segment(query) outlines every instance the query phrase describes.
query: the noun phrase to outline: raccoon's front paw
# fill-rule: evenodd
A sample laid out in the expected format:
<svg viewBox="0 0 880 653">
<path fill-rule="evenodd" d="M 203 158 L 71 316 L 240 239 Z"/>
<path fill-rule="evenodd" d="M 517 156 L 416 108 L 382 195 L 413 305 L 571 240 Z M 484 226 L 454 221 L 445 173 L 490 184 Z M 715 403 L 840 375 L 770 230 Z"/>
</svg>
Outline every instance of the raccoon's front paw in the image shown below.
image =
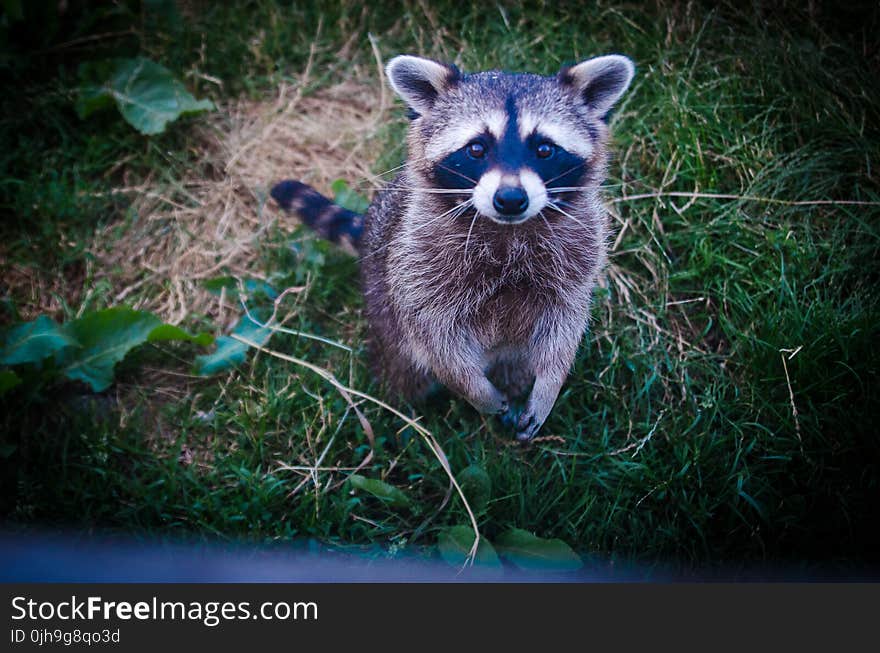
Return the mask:
<svg viewBox="0 0 880 653">
<path fill-rule="evenodd" d="M 517 431 L 516 436 L 518 441 L 526 442 L 532 439 L 538 431 L 542 425 L 544 420 L 539 417 L 533 408 L 527 407 L 520 417 L 517 423 Z"/>
<path fill-rule="evenodd" d="M 484 410 L 480 411 L 486 414 L 502 416 L 509 412 L 510 407 L 509 402 L 506 396 L 500 394 L 497 398 L 494 398 L 492 402 L 486 406 Z"/>
<path fill-rule="evenodd" d="M 530 441 L 542 426 L 550 413 L 558 395 L 561 383 L 548 381 L 548 377 L 538 377 L 535 382 L 523 413 L 518 420 L 517 429 L 517 440 L 522 441 Z"/>
<path fill-rule="evenodd" d="M 504 427 L 510 430 L 516 429 L 521 415 L 524 409 L 523 406 L 512 402 L 508 410 L 499 416 L 501 422 Z"/>
<path fill-rule="evenodd" d="M 483 396 L 476 400 L 471 400 L 471 402 L 480 413 L 492 415 L 502 415 L 508 412 L 509 408 L 509 402 L 506 396 L 498 390 L 493 388 L 494 391 Z"/>
</svg>

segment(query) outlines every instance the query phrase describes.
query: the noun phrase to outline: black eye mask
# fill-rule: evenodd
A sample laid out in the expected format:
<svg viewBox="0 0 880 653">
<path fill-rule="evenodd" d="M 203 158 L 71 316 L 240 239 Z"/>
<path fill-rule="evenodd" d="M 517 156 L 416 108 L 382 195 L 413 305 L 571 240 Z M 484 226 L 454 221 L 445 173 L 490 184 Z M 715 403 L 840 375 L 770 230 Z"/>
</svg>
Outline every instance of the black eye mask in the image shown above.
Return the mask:
<svg viewBox="0 0 880 653">
<path fill-rule="evenodd" d="M 487 170 L 496 168 L 513 173 L 525 168 L 534 171 L 549 188 L 579 186 L 585 169 L 585 160 L 555 144 L 539 134 L 532 134 L 525 142 L 508 140 L 507 136 L 499 143 L 488 133 L 474 139 L 462 148 L 444 158 L 434 168 L 434 180 L 440 187 L 454 189 L 472 189 Z M 486 150 L 481 158 L 472 157 L 468 150 L 472 142 L 479 142 Z M 537 154 L 540 144 L 552 144 L 552 156 L 542 158 Z"/>
<path fill-rule="evenodd" d="M 493 168 L 514 174 L 523 169 L 533 170 L 548 187 L 567 187 L 579 185 L 584 172 L 585 159 L 566 150 L 538 132 L 534 132 L 523 141 L 519 135 L 518 112 L 512 95 L 506 103 L 505 112 L 507 116 L 506 130 L 500 140 L 487 132 L 473 138 L 468 144 L 444 158 L 435 168 L 435 182 L 445 188 L 473 188 L 486 171 Z M 479 157 L 471 156 L 473 142 L 483 146 L 483 155 Z M 550 156 L 539 156 L 539 148 L 543 145 L 551 145 Z"/>
<path fill-rule="evenodd" d="M 473 188 L 478 183 L 481 176 L 491 167 L 497 163 L 492 153 L 496 151 L 494 139 L 490 134 L 485 134 L 472 140 L 465 146 L 447 156 L 434 166 L 434 177 L 438 185 L 444 188 L 459 189 L 466 189 Z M 472 156 L 469 152 L 470 144 L 476 142 L 480 143 L 484 149 L 484 155 L 479 158 Z"/>
<path fill-rule="evenodd" d="M 528 154 L 528 158 L 525 164 L 540 176 L 545 185 L 549 188 L 579 186 L 584 173 L 586 160 L 581 157 L 566 150 L 557 144 L 553 144 L 553 154 L 546 158 L 540 158 L 537 153 L 539 146 L 543 143 L 553 143 L 538 133 L 534 133 L 526 139 L 525 149 Z"/>
</svg>

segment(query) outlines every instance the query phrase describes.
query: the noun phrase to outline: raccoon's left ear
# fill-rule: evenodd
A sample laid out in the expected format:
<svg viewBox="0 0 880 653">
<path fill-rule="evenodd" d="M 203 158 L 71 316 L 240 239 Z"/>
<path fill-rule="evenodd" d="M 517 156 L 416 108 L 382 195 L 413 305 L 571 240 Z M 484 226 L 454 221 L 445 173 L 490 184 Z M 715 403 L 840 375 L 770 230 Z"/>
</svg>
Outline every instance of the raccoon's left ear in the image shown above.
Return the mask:
<svg viewBox="0 0 880 653">
<path fill-rule="evenodd" d="M 460 71 L 453 64 L 443 64 L 433 60 L 405 55 L 392 58 L 386 67 L 386 74 L 394 91 L 406 102 L 409 107 L 419 114 L 428 113 L 441 93 L 455 84 L 460 78 Z"/>
<path fill-rule="evenodd" d="M 587 106 L 599 116 L 604 117 L 629 86 L 634 74 L 634 65 L 630 59 L 621 55 L 608 55 L 590 59 L 569 67 L 563 67 L 558 76 L 561 83 L 573 86 Z"/>
</svg>

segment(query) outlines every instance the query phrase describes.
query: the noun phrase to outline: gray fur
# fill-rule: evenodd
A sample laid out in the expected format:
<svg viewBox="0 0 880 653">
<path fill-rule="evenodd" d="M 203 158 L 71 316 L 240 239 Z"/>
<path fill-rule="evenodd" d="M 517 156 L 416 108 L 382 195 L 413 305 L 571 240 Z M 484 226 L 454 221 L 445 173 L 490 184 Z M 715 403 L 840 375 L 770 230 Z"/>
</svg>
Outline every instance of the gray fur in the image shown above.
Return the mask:
<svg viewBox="0 0 880 653">
<path fill-rule="evenodd" d="M 598 198 L 598 187 L 604 177 L 608 131 L 604 121 L 577 96 L 581 90 L 554 78 L 486 72 L 465 76 L 437 97 L 430 112 L 413 121 L 408 135 L 409 160 L 403 173 L 385 190 L 380 192 L 366 216 L 362 269 L 367 315 L 379 362 L 389 386 L 410 399 L 418 399 L 435 378 L 485 413 L 501 413 L 509 409 L 508 399 L 531 389 L 518 428 L 519 439 L 530 439 L 543 424 L 568 373 L 589 318 L 591 293 L 605 258 L 609 229 L 607 215 Z M 558 117 L 591 141 L 593 154 L 580 184 L 587 189 L 571 195 L 569 212 L 577 221 L 555 211 L 543 211 L 544 219 L 533 218 L 519 225 L 499 225 L 468 213 L 456 218 L 435 218 L 448 210 L 447 196 L 399 189 L 431 187 L 431 161 L 424 161 L 425 146 L 450 123 L 474 121 L 489 111 L 502 110 L 512 95 L 518 110 Z M 490 382 L 491 375 L 502 387 Z"/>
</svg>

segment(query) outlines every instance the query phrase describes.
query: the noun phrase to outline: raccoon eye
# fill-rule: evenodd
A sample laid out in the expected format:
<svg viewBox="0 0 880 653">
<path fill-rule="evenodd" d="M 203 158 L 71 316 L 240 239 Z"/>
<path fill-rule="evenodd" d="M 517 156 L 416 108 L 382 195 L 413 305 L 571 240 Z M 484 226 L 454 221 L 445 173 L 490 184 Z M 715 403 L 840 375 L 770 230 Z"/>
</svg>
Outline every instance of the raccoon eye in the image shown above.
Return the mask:
<svg viewBox="0 0 880 653">
<path fill-rule="evenodd" d="M 467 154 L 471 157 L 475 159 L 480 159 L 484 157 L 486 153 L 486 149 L 484 145 L 478 141 L 474 141 L 467 145 Z"/>
<path fill-rule="evenodd" d="M 550 143 L 546 142 L 542 142 L 537 147 L 536 151 L 538 158 L 545 159 L 550 158 L 555 152 L 555 147 Z"/>
</svg>

